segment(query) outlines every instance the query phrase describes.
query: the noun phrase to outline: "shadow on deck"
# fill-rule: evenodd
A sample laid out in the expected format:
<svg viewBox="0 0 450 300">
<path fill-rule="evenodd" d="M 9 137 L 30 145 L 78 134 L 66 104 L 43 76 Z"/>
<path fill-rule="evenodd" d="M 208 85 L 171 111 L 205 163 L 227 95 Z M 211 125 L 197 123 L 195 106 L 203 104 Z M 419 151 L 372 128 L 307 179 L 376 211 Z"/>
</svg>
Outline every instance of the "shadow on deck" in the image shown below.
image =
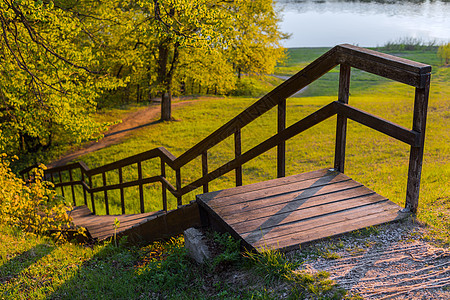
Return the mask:
<svg viewBox="0 0 450 300">
<path fill-rule="evenodd" d="M 230 232 L 234 237 L 242 240 L 245 247 L 259 249 L 264 248 L 279 249 L 287 251 L 297 248 L 301 245 L 323 238 L 339 235 L 347 232 L 402 219 L 410 215 L 410 213 L 402 213 L 399 206 L 341 173 L 324 169 L 317 171 L 272 180 L 215 192 L 206 193 L 197 196 L 197 201 L 201 210 L 203 221 L 217 230 Z"/>
</svg>

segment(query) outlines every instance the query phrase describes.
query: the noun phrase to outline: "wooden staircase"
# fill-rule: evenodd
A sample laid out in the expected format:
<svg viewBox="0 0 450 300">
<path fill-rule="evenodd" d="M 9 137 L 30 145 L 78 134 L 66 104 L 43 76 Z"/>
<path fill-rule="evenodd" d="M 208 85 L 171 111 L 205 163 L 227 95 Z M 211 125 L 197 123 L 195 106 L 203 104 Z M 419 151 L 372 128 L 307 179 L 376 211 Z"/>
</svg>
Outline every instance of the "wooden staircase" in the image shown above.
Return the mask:
<svg viewBox="0 0 450 300">
<path fill-rule="evenodd" d="M 424 146 L 431 66 L 343 43 L 334 47 L 177 158 L 162 146 L 94 169 L 81 162 L 45 170 L 45 177 L 61 189 L 61 195 L 71 195 L 74 206 L 86 205 L 75 210 L 74 215 L 79 214 L 79 223 L 91 228 L 91 235 L 100 240 L 113 233 L 112 224 L 115 216 L 94 216 L 87 212 L 86 206 L 95 214 L 100 202 L 105 207 L 106 215 L 110 215 L 111 191 L 116 190 L 121 198 L 114 201 L 120 204 L 123 226 L 121 234 L 129 234 L 132 240 L 141 238 L 151 240 L 167 237 L 191 226 L 206 224 L 229 231 L 250 247 L 268 246 L 285 249 L 290 249 L 306 242 L 389 221 L 397 220 L 417 211 Z M 349 119 L 385 134 L 410 146 L 410 153 L 405 208 L 400 212 L 398 206 L 344 175 L 347 123 Z M 415 91 L 412 129 L 403 127 L 349 105 L 351 71 L 352 67 L 414 87 Z M 333 116 L 337 116 L 335 158 L 332 172 L 325 170 L 285 177 L 286 153 L 286 141 L 306 130 Z M 287 99 L 337 66 L 339 66 L 339 90 L 337 99 L 308 116 L 286 127 Z M 277 179 L 242 187 L 243 169 L 246 163 L 273 148 L 277 149 Z M 277 133 L 242 154 L 242 128 L 273 108 L 277 109 Z M 234 135 L 234 158 L 211 171 L 208 162 L 212 148 Z M 162 189 L 162 211 L 147 212 L 146 203 L 155 199 L 146 199 L 144 185 L 160 182 Z M 236 188 L 217 192 L 208 193 L 210 182 L 229 172 L 235 172 Z M 140 214 L 126 215 L 126 202 L 124 188 L 138 187 Z M 186 184 L 182 179 L 182 168 L 196 159 L 201 159 L 201 176 Z M 152 176 L 144 176 L 142 164 L 152 160 L 159 160 L 159 167 Z M 199 215 L 197 204 L 183 205 L 183 196 L 193 191 L 199 195 L 201 187 L 203 194 L 196 197 L 201 210 Z M 168 210 L 167 190 L 176 198 L 178 209 Z M 175 172 L 175 185 L 168 180 L 166 174 L 167 166 Z M 137 174 L 127 178 L 123 169 L 133 167 Z M 21 172 L 24 179 L 30 179 L 31 166 Z M 75 187 L 81 190 L 81 196 L 76 197 Z M 107 181 L 110 176 L 118 179 L 113 183 Z"/>
</svg>

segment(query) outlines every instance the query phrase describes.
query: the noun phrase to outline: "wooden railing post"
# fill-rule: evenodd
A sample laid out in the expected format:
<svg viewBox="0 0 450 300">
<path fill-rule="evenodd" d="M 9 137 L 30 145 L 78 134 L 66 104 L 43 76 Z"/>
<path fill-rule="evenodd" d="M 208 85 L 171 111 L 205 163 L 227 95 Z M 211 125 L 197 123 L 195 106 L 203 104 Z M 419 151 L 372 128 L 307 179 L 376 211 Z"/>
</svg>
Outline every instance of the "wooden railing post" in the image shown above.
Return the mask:
<svg viewBox="0 0 450 300">
<path fill-rule="evenodd" d="M 277 145 L 277 176 L 278 178 L 285 177 L 285 167 L 286 161 L 285 157 L 286 147 L 286 142 L 284 141 Z M 278 111 L 277 128 L 279 134 L 282 131 L 286 128 L 286 99 L 283 99 L 278 105 Z"/>
<path fill-rule="evenodd" d="M 238 158 L 240 155 L 241 157 L 241 130 L 239 129 L 237 129 L 234 135 L 235 147 L 235 158 Z M 236 186 L 242 186 L 242 167 L 240 164 L 235 170 Z"/>
<path fill-rule="evenodd" d="M 181 169 L 179 168 L 177 169 L 176 170 L 176 187 L 178 195 L 177 196 L 177 205 L 180 206 L 182 205 L 182 201 L 181 186 Z"/>
<path fill-rule="evenodd" d="M 73 205 L 76 206 L 75 193 L 74 188 L 74 184 L 72 183 L 73 179 L 72 173 L 72 169 L 69 169 L 69 177 L 71 184 L 71 189 L 72 195 Z"/>
<path fill-rule="evenodd" d="M 64 186 L 61 186 L 61 191 L 62 197 L 65 197 L 64 190 Z M 62 176 L 60 171 L 58 172 L 59 178 L 59 182 L 62 183 Z"/>
<path fill-rule="evenodd" d="M 104 191 L 104 195 L 105 205 L 106 215 L 107 215 L 111 214 L 109 213 L 109 209 L 108 194 L 106 188 Z M 106 172 L 103 172 L 102 175 L 103 183 L 103 187 L 106 187 L 107 184 L 106 179 Z"/>
<path fill-rule="evenodd" d="M 412 129 L 420 134 L 420 145 L 417 147 L 411 146 L 409 165 L 405 208 L 414 213 L 417 211 L 419 198 L 420 184 L 422 166 L 424 149 L 425 133 L 427 113 L 429 90 L 429 74 L 426 88 L 416 88 L 415 95 L 414 107 L 413 124 Z"/>
<path fill-rule="evenodd" d="M 95 216 L 96 213 L 94 197 L 94 193 L 91 191 L 90 190 L 91 203 L 92 207 L 92 211 Z M 89 184 L 91 190 L 93 188 L 92 180 L 92 176 L 90 175 L 89 175 Z"/>
<path fill-rule="evenodd" d="M 86 189 L 84 185 L 82 185 L 83 191 L 84 203 L 87 207 L 87 198 Z M 85 182 L 85 175 L 82 169 L 80 168 L 81 176 L 81 180 L 84 184 Z"/>
<path fill-rule="evenodd" d="M 141 183 L 139 183 L 139 190 L 140 208 L 140 212 L 143 213 L 145 212 L 144 201 L 144 197 L 143 184 Z M 141 162 L 139 162 L 137 163 L 138 169 L 138 180 L 142 180 L 143 176 L 142 175 L 142 166 Z"/>
<path fill-rule="evenodd" d="M 202 177 L 206 176 L 208 173 L 208 164 L 207 151 L 204 151 L 202 154 Z M 207 183 L 203 184 L 203 193 L 208 193 L 209 189 L 209 182 L 205 182 Z"/>
<path fill-rule="evenodd" d="M 162 195 L 163 209 L 166 213 L 167 211 L 167 185 L 163 180 L 162 185 Z M 162 157 L 161 158 L 160 162 L 161 168 L 161 178 L 162 176 L 165 180 L 166 174 L 165 163 Z"/>
<path fill-rule="evenodd" d="M 125 214 L 125 207 L 124 194 L 124 190 L 122 186 L 120 189 L 121 211 L 122 212 L 120 213 Z M 118 170 L 119 180 L 119 184 L 122 184 L 123 182 L 123 173 L 122 168 L 121 166 Z"/>
<path fill-rule="evenodd" d="M 336 137 L 335 152 L 335 156 L 334 169 L 340 172 L 344 173 L 345 161 L 346 135 L 347 127 L 347 118 L 339 113 L 337 116 Z M 350 83 L 351 67 L 346 64 L 341 64 L 340 67 L 339 88 L 338 101 L 345 104 L 348 104 Z"/>
</svg>

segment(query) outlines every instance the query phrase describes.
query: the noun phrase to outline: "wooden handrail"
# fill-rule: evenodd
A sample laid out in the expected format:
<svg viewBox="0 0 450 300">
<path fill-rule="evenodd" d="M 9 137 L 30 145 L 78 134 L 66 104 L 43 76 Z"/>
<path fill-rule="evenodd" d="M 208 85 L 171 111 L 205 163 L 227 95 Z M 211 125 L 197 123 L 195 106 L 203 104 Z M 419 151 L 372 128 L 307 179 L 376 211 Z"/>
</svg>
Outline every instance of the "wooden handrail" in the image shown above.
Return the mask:
<svg viewBox="0 0 450 300">
<path fill-rule="evenodd" d="M 236 172 L 236 185 L 242 185 L 242 165 L 272 148 L 277 147 L 277 177 L 285 177 L 285 141 L 336 114 L 338 115 L 336 135 L 335 168 L 344 173 L 347 119 L 351 119 L 411 145 L 410 167 L 408 175 L 407 208 L 413 212 L 417 209 L 420 175 L 423 153 L 426 113 L 431 67 L 424 64 L 362 48 L 346 44 L 334 47 L 222 126 L 177 158 L 164 147 L 157 148 L 92 169 L 82 162 L 73 163 L 65 166 L 52 168 L 45 171 L 53 179 L 53 174 L 70 171 L 70 181 L 54 184 L 58 187 L 71 186 L 74 198 L 73 185 L 82 185 L 86 204 L 86 193 L 90 193 L 92 206 L 95 212 L 94 193 L 104 192 L 106 205 L 108 205 L 108 190 L 120 189 L 122 213 L 125 213 L 123 189 L 127 187 L 138 186 L 141 210 L 144 211 L 143 184 L 161 182 L 163 189 L 163 209 L 167 210 L 166 188 L 177 198 L 177 204 L 182 205 L 182 196 L 202 186 L 205 193 L 209 190 L 207 183 L 233 170 Z M 416 87 L 413 127 L 411 130 L 375 116 L 348 105 L 350 81 L 350 71 L 352 67 Z M 338 65 L 341 65 L 340 73 L 338 101 L 333 102 L 286 128 L 286 99 L 322 76 Z M 271 137 L 244 153 L 241 153 L 241 129 L 277 105 L 278 113 L 277 134 Z M 235 158 L 209 173 L 208 169 L 208 150 L 234 134 Z M 202 177 L 182 187 L 181 167 L 200 156 L 202 163 Z M 160 157 L 161 175 L 144 178 L 142 172 L 142 162 Z M 122 168 L 134 164 L 138 165 L 138 180 L 123 181 Z M 117 169 L 119 173 L 119 183 L 107 185 L 106 173 Z M 165 165 L 170 166 L 176 175 L 176 184 L 175 188 L 166 178 Z M 92 184 L 92 176 L 102 174 L 103 186 L 94 188 Z M 71 172 L 76 169 L 80 169 L 82 180 L 73 180 Z M 22 171 L 21 175 L 29 173 L 35 165 Z M 89 183 L 84 182 L 87 176 Z"/>
</svg>

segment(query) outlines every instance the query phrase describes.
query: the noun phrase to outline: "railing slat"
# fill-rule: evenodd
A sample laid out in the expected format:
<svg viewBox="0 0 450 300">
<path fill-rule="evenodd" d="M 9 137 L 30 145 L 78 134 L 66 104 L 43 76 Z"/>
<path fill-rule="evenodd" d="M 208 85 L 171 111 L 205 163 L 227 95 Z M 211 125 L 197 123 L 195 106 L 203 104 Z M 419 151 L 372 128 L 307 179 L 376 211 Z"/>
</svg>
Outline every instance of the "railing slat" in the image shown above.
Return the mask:
<svg viewBox="0 0 450 300">
<path fill-rule="evenodd" d="M 183 193 L 181 191 L 182 189 L 181 184 L 182 186 L 181 179 L 181 171 L 182 170 L 178 169 L 176 171 L 176 181 L 177 199 L 177 205 L 180 206 L 182 205 L 182 197 Z"/>
<path fill-rule="evenodd" d="M 208 174 L 208 156 L 207 151 L 206 151 L 202 153 L 202 176 L 204 176 Z M 203 193 L 208 193 L 209 191 L 209 184 L 208 182 L 203 185 Z"/>
<path fill-rule="evenodd" d="M 334 169 L 340 172 L 344 173 L 345 163 L 346 134 L 347 130 L 347 118 L 342 114 L 338 112 L 337 118 L 336 133 L 335 156 Z M 348 104 L 349 98 L 349 94 L 351 71 L 351 67 L 346 64 L 341 64 L 340 67 L 339 86 L 338 101 L 344 104 Z"/>
<path fill-rule="evenodd" d="M 105 203 L 106 215 L 107 215 L 111 214 L 109 213 L 109 209 L 108 194 L 106 188 L 104 191 L 104 199 Z M 106 187 L 107 185 L 106 176 L 106 172 L 104 172 L 103 174 L 102 172 L 103 186 Z"/>
<path fill-rule="evenodd" d="M 71 183 L 71 189 L 72 195 L 73 205 L 76 206 L 76 202 L 75 195 L 74 186 L 72 173 L 72 169 L 69 169 L 69 179 Z"/>
<path fill-rule="evenodd" d="M 143 213 L 145 212 L 144 201 L 144 197 L 143 184 L 141 183 L 139 183 L 139 190 L 140 208 L 140 212 Z M 137 163 L 138 169 L 138 180 L 141 181 L 143 177 L 142 176 L 142 163 L 140 162 Z"/>
<path fill-rule="evenodd" d="M 167 184 L 163 181 L 161 181 L 162 189 L 162 194 L 163 210 L 167 212 Z M 164 178 L 166 177 L 166 172 L 165 163 L 163 159 L 161 158 L 160 162 L 161 170 L 161 177 Z"/>
<path fill-rule="evenodd" d="M 90 191 L 91 203 L 92 207 L 92 211 L 95 216 L 96 212 L 94 197 L 94 192 Z M 92 176 L 89 176 L 89 184 L 91 190 L 93 187 L 92 180 Z"/>
<path fill-rule="evenodd" d="M 59 182 L 61 183 L 63 182 L 62 179 L 61 171 L 59 171 L 58 174 L 59 178 Z M 61 191 L 62 197 L 65 197 L 64 188 L 64 186 L 61 186 Z"/>
<path fill-rule="evenodd" d="M 285 155 L 286 153 L 286 142 L 284 141 L 277 146 L 277 176 L 278 178 L 285 177 L 285 173 L 286 159 Z M 277 132 L 279 133 L 285 129 L 286 127 L 286 99 L 282 100 L 278 105 Z"/>
<path fill-rule="evenodd" d="M 241 155 L 241 130 L 239 129 L 237 130 L 236 131 L 234 136 L 235 148 L 235 159 L 239 158 Z M 236 186 L 242 186 L 242 165 L 240 165 L 235 168 L 235 174 Z"/>
<path fill-rule="evenodd" d="M 123 187 L 120 187 L 120 196 L 121 208 L 122 214 L 125 214 L 125 206 L 124 191 Z M 122 168 L 121 166 L 118 170 L 119 182 L 119 184 L 123 184 L 123 173 Z"/>
<path fill-rule="evenodd" d="M 84 201 L 84 205 L 88 206 L 87 205 L 87 197 L 86 190 L 84 186 L 82 183 L 83 192 Z M 86 181 L 85 180 L 85 175 L 83 171 L 81 170 L 80 169 L 81 173 L 81 180 L 83 184 Z"/>
</svg>

